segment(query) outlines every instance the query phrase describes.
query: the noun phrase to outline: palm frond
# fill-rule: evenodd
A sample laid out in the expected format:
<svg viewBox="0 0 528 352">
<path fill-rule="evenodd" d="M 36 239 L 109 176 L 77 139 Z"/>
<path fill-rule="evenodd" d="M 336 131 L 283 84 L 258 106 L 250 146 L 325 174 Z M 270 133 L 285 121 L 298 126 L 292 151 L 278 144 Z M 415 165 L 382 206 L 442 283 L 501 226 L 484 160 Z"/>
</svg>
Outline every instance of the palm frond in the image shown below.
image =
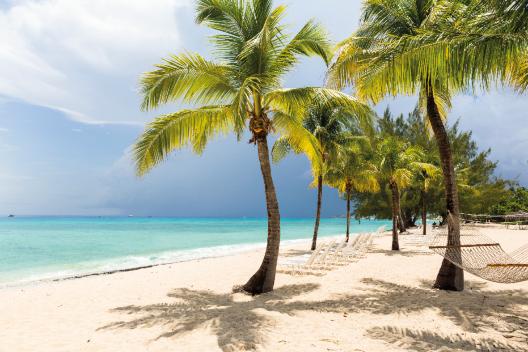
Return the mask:
<svg viewBox="0 0 528 352">
<path fill-rule="evenodd" d="M 426 175 L 427 175 L 427 178 L 433 178 L 438 176 L 441 175 L 440 169 L 436 166 L 430 163 L 416 161 L 412 163 L 412 167 L 420 171 Z"/>
<path fill-rule="evenodd" d="M 279 162 L 287 156 L 292 150 L 291 146 L 288 140 L 288 139 L 283 136 L 282 136 L 276 140 L 272 148 L 271 154 L 272 156 L 272 160 L 275 164 Z"/>
<path fill-rule="evenodd" d="M 411 183 L 413 174 L 412 173 L 409 169 L 401 168 L 395 170 L 394 171 L 391 177 L 391 180 L 397 184 L 400 189 L 406 188 L 410 183 Z"/>
<path fill-rule="evenodd" d="M 519 62 L 517 66 L 512 68 L 510 76 L 511 76 L 511 85 L 517 89 L 518 91 L 522 93 L 528 90 L 528 48 L 523 56 L 524 56 Z"/>
<path fill-rule="evenodd" d="M 190 144 L 194 151 L 198 153 L 202 152 L 208 140 L 215 135 L 219 133 L 227 133 L 232 127 L 234 122 L 232 110 L 230 106 L 209 106 L 193 110 L 184 110 L 174 113 L 160 116 L 147 125 L 146 129 L 136 142 L 134 146 L 134 157 L 138 174 L 143 175 L 156 165 L 166 158 L 173 150 L 182 148 Z"/>
<path fill-rule="evenodd" d="M 292 151 L 296 153 L 304 153 L 310 161 L 314 175 L 318 175 L 322 170 L 324 166 L 323 163 L 321 149 L 318 141 L 312 133 L 311 133 L 300 123 L 298 119 L 282 112 L 276 112 L 273 121 L 275 129 L 281 133 L 283 139 L 286 140 Z"/>
<path fill-rule="evenodd" d="M 352 149 L 347 146 L 339 147 L 339 152 L 336 158 L 332 159 L 324 178 L 325 182 L 330 186 L 335 188 L 341 193 L 345 194 L 353 191 L 360 192 L 378 192 L 380 188 L 379 183 L 377 178 L 378 174 L 377 167 L 366 158 L 367 154 L 367 150 L 363 149 Z"/>
<path fill-rule="evenodd" d="M 261 53 L 272 50 L 273 38 L 280 33 L 279 23 L 283 18 L 286 7 L 284 6 L 278 6 L 267 16 L 258 33 L 257 33 L 251 38 L 245 42 L 238 56 L 238 60 L 246 60 L 251 55 L 256 55 L 262 59 L 268 56 Z M 266 62 L 260 62 L 259 65 L 261 69 L 266 66 Z"/>
<path fill-rule="evenodd" d="M 369 106 L 363 103 L 351 96 L 333 89 L 316 87 L 307 87 L 305 88 L 279 89 L 271 91 L 264 96 L 265 103 L 271 110 L 278 111 L 282 111 L 288 114 L 295 115 L 301 115 L 306 112 L 309 106 L 315 101 L 324 106 L 331 107 L 339 106 L 341 109 L 345 109 L 359 118 L 372 121 L 372 111 Z"/>
<path fill-rule="evenodd" d="M 236 93 L 236 89 L 233 85 L 230 77 L 232 70 L 227 66 L 211 62 L 196 54 L 183 54 L 179 55 L 174 55 L 165 60 L 162 64 L 156 65 L 157 69 L 144 74 L 141 79 L 141 87 L 143 95 L 142 109 L 147 110 L 153 109 L 167 102 L 179 99 L 187 102 L 210 103 L 216 103 L 221 102 L 233 97 Z"/>
<path fill-rule="evenodd" d="M 236 37 L 240 37 L 244 38 L 247 32 L 246 26 L 244 22 L 244 15 L 247 10 L 242 1 L 216 0 L 197 0 L 196 13 L 196 17 L 195 19 L 198 24 L 205 24 L 211 28 L 218 31 L 223 32 Z"/>
<path fill-rule="evenodd" d="M 272 73 L 281 75 L 287 72 L 297 64 L 299 56 L 319 56 L 328 64 L 331 58 L 332 54 L 331 46 L 326 31 L 321 25 L 310 19 L 301 29 L 284 47 L 272 61 L 270 65 L 270 70 Z"/>
</svg>

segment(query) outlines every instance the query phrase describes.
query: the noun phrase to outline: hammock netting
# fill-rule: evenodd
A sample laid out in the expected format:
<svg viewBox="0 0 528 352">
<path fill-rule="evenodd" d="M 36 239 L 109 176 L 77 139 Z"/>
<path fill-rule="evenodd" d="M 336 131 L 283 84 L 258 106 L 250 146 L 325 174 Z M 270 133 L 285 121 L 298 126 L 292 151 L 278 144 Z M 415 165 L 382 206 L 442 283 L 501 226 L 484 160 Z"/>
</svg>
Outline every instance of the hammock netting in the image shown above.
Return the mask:
<svg viewBox="0 0 528 352">
<path fill-rule="evenodd" d="M 448 238 L 447 233 L 440 233 L 435 236 L 429 245 L 430 249 L 464 270 L 486 280 L 499 283 L 514 283 L 528 280 L 528 244 L 511 253 L 506 253 L 498 243 L 487 237 L 478 233 L 477 229 L 469 228 L 461 228 L 460 243 L 448 242 Z"/>
</svg>

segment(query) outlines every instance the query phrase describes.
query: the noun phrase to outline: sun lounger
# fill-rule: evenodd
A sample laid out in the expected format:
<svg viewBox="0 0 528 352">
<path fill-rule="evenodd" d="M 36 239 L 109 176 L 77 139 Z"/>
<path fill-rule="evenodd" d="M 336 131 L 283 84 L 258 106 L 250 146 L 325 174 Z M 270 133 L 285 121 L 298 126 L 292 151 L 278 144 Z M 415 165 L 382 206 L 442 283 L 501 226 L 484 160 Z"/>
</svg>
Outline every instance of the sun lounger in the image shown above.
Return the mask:
<svg viewBox="0 0 528 352">
<path fill-rule="evenodd" d="M 366 242 L 371 235 L 363 234 L 359 234 L 361 235 L 358 235 L 355 242 L 350 246 L 349 246 L 343 250 L 343 261 L 347 263 L 351 261 L 360 257 L 362 251 L 365 246 Z"/>
<path fill-rule="evenodd" d="M 312 265 L 316 262 L 321 253 L 326 247 L 326 245 L 323 245 L 311 252 L 311 253 L 307 260 L 301 263 L 293 263 L 281 264 L 279 269 L 282 271 L 288 272 L 292 274 L 300 273 L 304 270 L 310 269 Z"/>
</svg>

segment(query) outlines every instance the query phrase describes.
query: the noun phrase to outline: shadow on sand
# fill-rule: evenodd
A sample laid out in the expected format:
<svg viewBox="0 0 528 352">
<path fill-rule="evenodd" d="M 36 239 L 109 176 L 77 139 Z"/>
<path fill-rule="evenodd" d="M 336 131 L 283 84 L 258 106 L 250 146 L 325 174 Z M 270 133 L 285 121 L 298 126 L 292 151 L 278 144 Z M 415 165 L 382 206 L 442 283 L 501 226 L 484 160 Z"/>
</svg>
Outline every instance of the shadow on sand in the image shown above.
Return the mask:
<svg viewBox="0 0 528 352">
<path fill-rule="evenodd" d="M 528 298 L 525 290 L 483 291 L 479 285 L 474 285 L 472 290 L 461 293 L 446 292 L 430 289 L 430 283 L 423 282 L 423 287 L 412 287 L 368 278 L 361 281 L 365 284 L 359 294 L 343 294 L 328 300 L 316 301 L 301 301 L 298 297 L 319 288 L 317 284 L 304 284 L 283 286 L 270 293 L 254 297 L 186 289 L 176 289 L 167 295 L 176 302 L 141 306 L 132 305 L 113 309 L 113 312 L 130 315 L 130 320 L 114 322 L 99 329 L 129 329 L 159 327 L 165 330 L 157 339 L 182 335 L 198 328 L 208 327 L 217 337 L 218 346 L 224 351 L 254 350 L 258 346 L 266 345 L 268 333 L 277 325 L 273 315 L 278 313 L 292 315 L 302 311 L 313 311 L 343 314 L 365 312 L 382 315 L 400 313 L 414 313 L 433 308 L 441 316 L 451 320 L 465 331 L 472 333 L 486 333 L 479 343 L 464 335 L 454 334 L 443 336 L 431 331 L 401 329 L 389 326 L 373 328 L 366 331 L 366 336 L 394 344 L 404 341 L 408 348 L 417 351 L 428 351 L 445 347 L 467 351 L 479 350 L 480 346 L 499 346 L 494 350 L 528 351 Z M 496 340 L 500 334 L 504 339 Z"/>
<path fill-rule="evenodd" d="M 517 346 L 511 343 L 499 341 L 495 339 L 486 337 L 477 339 L 461 334 L 442 335 L 431 331 L 415 329 L 403 329 L 389 326 L 372 328 L 367 331 L 367 336 L 373 338 L 382 340 L 392 345 L 396 345 L 405 350 L 412 351 L 472 351 L 527 351 L 523 347 Z"/>
<path fill-rule="evenodd" d="M 429 251 L 412 249 L 413 250 L 405 249 L 402 245 L 402 249 L 399 251 L 391 250 L 387 250 L 378 248 L 374 248 L 369 250 L 369 254 L 374 253 L 387 255 L 385 256 L 395 256 L 414 257 L 418 255 L 433 255 L 434 253 Z"/>
<path fill-rule="evenodd" d="M 312 254 L 312 251 L 308 249 L 309 250 L 292 249 L 288 249 L 283 252 L 280 253 L 280 256 L 285 258 L 292 257 L 303 256 L 308 256 Z"/>
</svg>

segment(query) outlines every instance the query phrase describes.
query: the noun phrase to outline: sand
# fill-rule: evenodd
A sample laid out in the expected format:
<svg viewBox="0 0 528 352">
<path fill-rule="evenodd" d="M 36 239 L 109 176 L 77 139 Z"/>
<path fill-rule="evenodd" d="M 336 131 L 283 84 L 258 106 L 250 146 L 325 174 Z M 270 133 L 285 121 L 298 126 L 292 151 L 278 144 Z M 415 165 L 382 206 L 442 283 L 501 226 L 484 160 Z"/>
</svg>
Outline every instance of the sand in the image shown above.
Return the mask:
<svg viewBox="0 0 528 352">
<path fill-rule="evenodd" d="M 55 282 L 44 282 L 29 286 L 0 289 L 0 351 L 245 351 L 528 351 L 528 282 L 508 285 L 489 283 L 466 273 L 466 290 L 462 293 L 438 291 L 430 288 L 441 262 L 441 257 L 402 241 L 400 253 L 390 252 L 390 236 L 377 237 L 369 253 L 362 259 L 319 276 L 277 274 L 275 292 L 255 297 L 231 293 L 232 285 L 244 283 L 260 264 L 262 250 L 227 257 L 207 259 L 150 268 L 134 271 Z M 498 227 L 486 227 L 481 231 L 497 240 L 509 251 L 528 243 L 528 231 L 508 230 Z M 309 246 L 309 241 L 294 248 L 283 248 L 283 256 L 301 252 Z"/>
</svg>

